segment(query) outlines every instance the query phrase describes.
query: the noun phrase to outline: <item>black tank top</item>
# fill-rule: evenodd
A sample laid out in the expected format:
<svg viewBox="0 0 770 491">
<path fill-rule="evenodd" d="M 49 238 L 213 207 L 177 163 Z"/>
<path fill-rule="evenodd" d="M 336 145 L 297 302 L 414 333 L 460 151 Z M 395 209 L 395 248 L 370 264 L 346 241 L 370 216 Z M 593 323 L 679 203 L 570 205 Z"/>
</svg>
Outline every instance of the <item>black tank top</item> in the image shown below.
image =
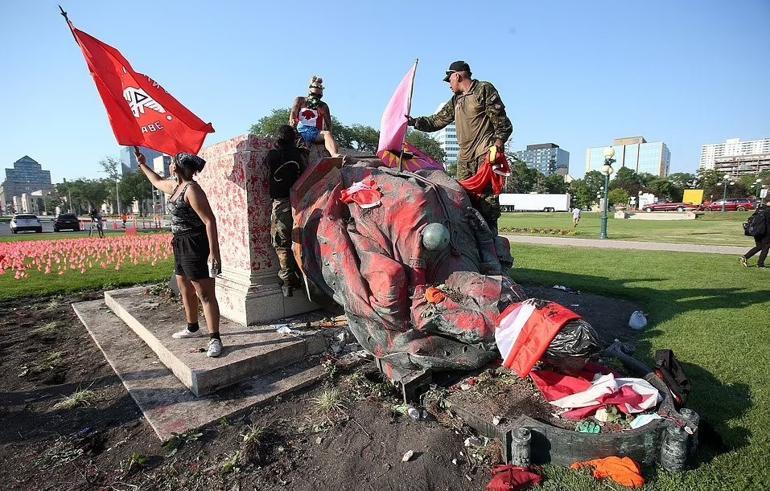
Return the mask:
<svg viewBox="0 0 770 491">
<path fill-rule="evenodd" d="M 173 200 L 168 199 L 168 208 L 171 215 L 171 230 L 174 235 L 189 233 L 199 231 L 203 231 L 205 227 L 201 219 L 189 203 L 184 200 L 185 193 L 192 182 L 188 182 L 183 189 L 177 198 Z"/>
</svg>

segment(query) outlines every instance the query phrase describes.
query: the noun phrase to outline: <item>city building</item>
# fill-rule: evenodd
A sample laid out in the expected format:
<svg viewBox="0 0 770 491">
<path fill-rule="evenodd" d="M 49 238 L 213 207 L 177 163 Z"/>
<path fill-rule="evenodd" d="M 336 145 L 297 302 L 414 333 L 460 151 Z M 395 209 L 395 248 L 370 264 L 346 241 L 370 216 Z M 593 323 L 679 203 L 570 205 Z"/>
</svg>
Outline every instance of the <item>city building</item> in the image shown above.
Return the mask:
<svg viewBox="0 0 770 491">
<path fill-rule="evenodd" d="M 700 162 L 700 170 L 716 170 L 738 176 L 743 175 L 754 175 L 764 170 L 770 170 L 770 138 L 742 142 L 739 138 L 732 138 L 718 144 L 706 144 L 702 146 Z"/>
<path fill-rule="evenodd" d="M 14 204 L 14 197 L 17 197 L 17 204 L 23 195 L 32 196 L 35 191 L 37 196 L 43 196 L 49 194 L 53 189 L 51 178 L 50 171 L 42 169 L 41 164 L 28 156 L 25 156 L 13 163 L 13 168 L 5 168 L 5 178 L 0 187 L 0 202 L 4 211 L 18 208 Z"/>
<path fill-rule="evenodd" d="M 526 150 L 521 150 L 513 152 L 514 157 L 523 162 L 530 168 L 534 168 L 546 176 L 556 174 L 564 176 L 568 174 L 569 168 L 569 153 L 554 143 L 546 143 L 542 144 L 527 145 Z"/>
<path fill-rule="evenodd" d="M 646 173 L 661 177 L 667 177 L 669 173 L 671 154 L 666 144 L 662 142 L 648 142 L 641 136 L 629 137 L 615 139 L 612 145 L 615 151 L 613 168 L 615 172 L 622 167 L 626 167 L 638 173 Z M 594 170 L 600 170 L 604 164 L 603 152 L 607 147 L 594 147 L 586 149 L 586 172 Z"/>
<path fill-rule="evenodd" d="M 134 154 L 133 147 L 121 147 L 120 154 L 121 168 L 122 174 L 135 172 L 138 168 L 138 163 Z M 143 147 L 139 147 L 140 150 L 145 157 L 148 164 L 154 161 L 156 157 L 163 155 L 162 153 Z"/>
<path fill-rule="evenodd" d="M 455 164 L 457 161 L 459 150 L 459 145 L 457 139 L 455 123 L 452 123 L 435 133 L 435 138 L 439 143 L 445 154 L 445 158 L 444 165 L 447 166 L 451 164 Z M 444 105 L 442 102 L 435 111 L 439 111 Z"/>
<path fill-rule="evenodd" d="M 152 169 L 158 174 L 163 177 L 170 177 L 170 171 L 171 157 L 167 155 L 160 155 L 152 159 Z"/>
</svg>

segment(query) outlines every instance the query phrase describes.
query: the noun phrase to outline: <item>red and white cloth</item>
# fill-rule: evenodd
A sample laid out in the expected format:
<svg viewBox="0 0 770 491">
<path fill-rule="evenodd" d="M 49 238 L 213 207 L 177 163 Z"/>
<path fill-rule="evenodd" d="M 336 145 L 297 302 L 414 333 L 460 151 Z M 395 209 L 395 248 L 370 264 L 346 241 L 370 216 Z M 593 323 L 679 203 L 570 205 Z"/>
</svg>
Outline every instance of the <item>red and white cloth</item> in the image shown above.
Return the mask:
<svg viewBox="0 0 770 491">
<path fill-rule="evenodd" d="M 549 302 L 539 309 L 533 301 L 526 301 L 512 304 L 503 311 L 498 318 L 496 327 L 495 336 L 497 347 L 501 354 L 504 366 L 514 371 L 522 378 L 526 377 L 534 366 L 541 358 L 554 338 L 566 323 L 582 318 L 578 314 L 558 304 Z"/>
<path fill-rule="evenodd" d="M 495 156 L 492 161 L 489 151 L 483 163 L 479 167 L 475 175 L 458 182 L 467 192 L 478 196 L 482 196 L 488 193 L 491 185 L 491 194 L 497 197 L 502 191 L 505 184 L 505 177 L 511 175 L 511 169 L 506 157 L 503 152 L 495 152 Z"/>
<path fill-rule="evenodd" d="M 556 407 L 570 410 L 561 415 L 566 419 L 579 420 L 591 416 L 600 408 L 614 406 L 621 412 L 627 414 L 639 413 L 655 408 L 661 399 L 658 390 L 644 379 L 634 378 L 618 378 L 613 373 L 605 374 L 597 373 L 591 381 L 584 376 L 576 377 L 545 370 L 540 370 L 530 373 L 530 377 L 548 402 Z"/>
<path fill-rule="evenodd" d="M 371 208 L 381 204 L 382 195 L 376 187 L 376 182 L 372 179 L 367 179 L 354 183 L 349 187 L 341 191 L 340 200 L 345 203 L 356 203 L 363 209 Z"/>
</svg>

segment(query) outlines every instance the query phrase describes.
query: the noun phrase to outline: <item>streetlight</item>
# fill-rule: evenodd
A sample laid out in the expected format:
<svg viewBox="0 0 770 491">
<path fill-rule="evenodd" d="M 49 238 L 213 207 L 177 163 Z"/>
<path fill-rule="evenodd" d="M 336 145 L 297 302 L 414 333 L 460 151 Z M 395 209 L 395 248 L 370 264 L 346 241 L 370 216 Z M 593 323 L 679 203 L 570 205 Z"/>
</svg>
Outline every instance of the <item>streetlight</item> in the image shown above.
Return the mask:
<svg viewBox="0 0 770 491">
<path fill-rule="evenodd" d="M 603 152 L 605 162 L 600 171 L 605 177 L 605 183 L 603 189 L 604 202 L 602 208 L 600 239 L 607 239 L 608 211 L 608 196 L 609 178 L 613 171 L 612 165 L 615 161 L 614 159 L 615 151 L 613 147 L 607 147 Z"/>
<path fill-rule="evenodd" d="M 729 174 L 725 174 L 723 180 L 724 189 L 723 192 L 723 197 L 722 201 L 721 212 L 725 212 L 726 196 L 727 188 L 728 184 L 733 186 L 734 182 L 731 182 L 731 178 Z"/>
</svg>

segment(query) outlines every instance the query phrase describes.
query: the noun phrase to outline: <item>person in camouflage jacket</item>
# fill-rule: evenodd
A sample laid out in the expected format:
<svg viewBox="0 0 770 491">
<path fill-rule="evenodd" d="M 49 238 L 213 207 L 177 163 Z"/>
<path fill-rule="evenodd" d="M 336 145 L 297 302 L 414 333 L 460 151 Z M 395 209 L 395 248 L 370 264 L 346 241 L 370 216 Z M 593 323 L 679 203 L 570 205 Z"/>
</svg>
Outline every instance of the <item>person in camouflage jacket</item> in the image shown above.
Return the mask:
<svg viewBox="0 0 770 491">
<path fill-rule="evenodd" d="M 454 95 L 437 113 L 431 116 L 413 118 L 408 117 L 409 125 L 426 132 L 437 131 L 454 122 L 456 126 L 458 144 L 460 148 L 457 165 L 457 180 L 463 180 L 475 175 L 492 145 L 496 146 L 500 152 L 504 152 L 504 144 L 513 132 L 512 124 L 505 111 L 505 107 L 496 89 L 491 83 L 472 79 L 469 65 L 463 61 L 452 62 L 443 81 L 448 82 Z M 481 213 L 490 227 L 496 232 L 500 209 L 497 197 L 491 195 L 491 190 L 479 200 L 474 200 L 474 205 Z"/>
</svg>

